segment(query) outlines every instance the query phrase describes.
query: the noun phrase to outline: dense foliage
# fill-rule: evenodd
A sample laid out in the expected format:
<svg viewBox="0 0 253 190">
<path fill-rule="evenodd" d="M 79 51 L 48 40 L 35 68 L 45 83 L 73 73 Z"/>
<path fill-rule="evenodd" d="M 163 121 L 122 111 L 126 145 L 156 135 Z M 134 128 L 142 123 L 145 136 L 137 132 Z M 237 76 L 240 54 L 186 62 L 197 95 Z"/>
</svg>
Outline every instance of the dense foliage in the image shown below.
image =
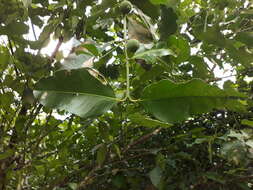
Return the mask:
<svg viewBox="0 0 253 190">
<path fill-rule="evenodd" d="M 45 190 L 104 189 L 186 190 L 193 189 L 248 190 L 253 188 L 253 105 L 252 101 L 253 85 L 253 6 L 249 0 L 102 0 L 0 0 L 0 190 L 10 190 L 41 189 Z M 75 42 L 68 56 L 64 56 L 63 45 L 70 41 Z M 44 53 L 51 41 L 58 41 L 50 55 Z"/>
</svg>

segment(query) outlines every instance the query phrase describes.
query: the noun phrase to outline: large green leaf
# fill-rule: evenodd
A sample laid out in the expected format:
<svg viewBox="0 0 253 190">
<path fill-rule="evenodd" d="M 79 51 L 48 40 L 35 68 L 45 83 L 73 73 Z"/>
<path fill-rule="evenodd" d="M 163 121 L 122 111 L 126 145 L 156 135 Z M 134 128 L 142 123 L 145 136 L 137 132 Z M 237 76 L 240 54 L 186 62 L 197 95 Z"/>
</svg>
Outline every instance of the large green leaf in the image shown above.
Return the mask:
<svg viewBox="0 0 253 190">
<path fill-rule="evenodd" d="M 142 98 L 144 100 L 141 102 L 148 112 L 153 114 L 157 118 L 163 121 L 170 123 L 174 123 L 182 121 L 193 115 L 208 112 L 215 108 L 223 108 L 227 107 L 231 108 L 234 104 L 235 108 L 239 102 L 234 98 L 239 97 L 244 97 L 238 93 L 229 93 L 218 88 L 207 84 L 201 80 L 197 79 L 194 79 L 188 82 L 177 84 L 169 80 L 163 80 L 157 83 L 147 86 L 144 90 Z"/>
<path fill-rule="evenodd" d="M 160 38 L 162 40 L 166 40 L 168 37 L 176 32 L 178 27 L 177 24 L 177 20 L 178 18 L 176 14 L 172 8 L 169 8 L 165 6 L 161 6 L 161 20 L 159 24 L 159 28 Z"/>
<path fill-rule="evenodd" d="M 35 95 L 40 101 L 44 106 L 57 109 L 64 110 L 82 117 L 89 117 L 98 115 L 102 114 L 111 108 L 116 102 L 115 96 L 113 91 L 110 87 L 103 84 L 97 79 L 91 75 L 89 73 L 85 68 L 68 71 L 63 70 L 56 72 L 54 76 L 46 78 L 41 79 L 36 85 L 34 93 Z"/>
</svg>

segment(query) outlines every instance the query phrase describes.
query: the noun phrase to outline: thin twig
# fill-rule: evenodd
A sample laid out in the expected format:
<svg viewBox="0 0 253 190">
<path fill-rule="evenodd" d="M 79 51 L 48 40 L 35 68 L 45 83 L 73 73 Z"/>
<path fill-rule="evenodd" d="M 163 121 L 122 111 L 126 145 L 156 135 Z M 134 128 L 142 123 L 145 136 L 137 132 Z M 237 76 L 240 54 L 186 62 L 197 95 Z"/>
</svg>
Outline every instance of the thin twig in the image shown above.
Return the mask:
<svg viewBox="0 0 253 190">
<path fill-rule="evenodd" d="M 52 60 L 56 57 L 57 51 L 58 53 L 59 49 L 63 42 L 63 38 L 62 35 L 59 39 L 57 44 L 50 58 Z"/>
<path fill-rule="evenodd" d="M 35 32 L 34 23 L 33 25 L 31 18 L 30 21 L 33 33 L 35 41 L 37 41 L 37 37 Z"/>
<path fill-rule="evenodd" d="M 123 151 L 123 153 L 127 152 L 130 148 L 145 141 L 153 136 L 158 134 L 162 129 L 161 127 L 159 128 L 158 128 L 150 133 L 147 134 L 141 137 L 128 145 L 127 146 Z"/>
</svg>

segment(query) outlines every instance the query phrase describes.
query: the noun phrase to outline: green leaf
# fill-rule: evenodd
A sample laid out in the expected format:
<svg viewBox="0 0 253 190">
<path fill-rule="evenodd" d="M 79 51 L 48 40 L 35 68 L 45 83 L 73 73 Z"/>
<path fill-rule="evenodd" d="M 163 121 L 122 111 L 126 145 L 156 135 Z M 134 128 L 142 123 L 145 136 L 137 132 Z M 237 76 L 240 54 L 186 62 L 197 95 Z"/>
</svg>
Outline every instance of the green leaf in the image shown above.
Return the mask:
<svg viewBox="0 0 253 190">
<path fill-rule="evenodd" d="M 68 185 L 72 190 L 76 190 L 78 188 L 78 184 L 76 183 L 69 183 Z"/>
<path fill-rule="evenodd" d="M 7 149 L 9 150 L 4 151 L 6 152 L 0 153 L 0 160 L 2 160 L 10 157 L 13 156 L 14 152 L 14 150 L 12 149 Z"/>
<path fill-rule="evenodd" d="M 253 140 L 249 140 L 244 143 L 249 146 L 251 148 L 253 148 Z"/>
<path fill-rule="evenodd" d="M 155 5 L 163 4 L 166 5 L 167 4 L 169 0 L 150 0 L 151 3 Z"/>
<path fill-rule="evenodd" d="M 188 43 L 185 39 L 181 37 L 177 37 L 173 35 L 174 36 L 170 36 L 167 41 L 168 47 L 176 53 L 177 55 L 174 59 L 176 63 L 180 63 L 186 61 L 190 56 L 190 47 Z"/>
<path fill-rule="evenodd" d="M 153 119 L 146 117 L 145 116 L 140 114 L 141 113 L 134 113 L 136 114 L 131 114 L 129 117 L 133 123 L 135 123 L 141 126 L 154 128 L 155 127 L 163 127 L 167 128 L 173 126 L 172 124 L 166 123 Z"/>
<path fill-rule="evenodd" d="M 94 56 L 87 54 L 79 54 L 81 55 L 70 54 L 67 58 L 66 57 L 61 65 L 61 69 L 65 70 L 69 70 L 82 68 L 87 67 L 92 67 L 93 61 L 92 59 Z"/>
<path fill-rule="evenodd" d="M 253 32 L 241 32 L 237 34 L 235 38 L 235 39 L 240 41 L 241 42 L 245 44 L 249 47 L 252 47 L 253 45 Z"/>
<path fill-rule="evenodd" d="M 25 24 L 21 22 L 12 22 L 12 23 L 8 25 L 3 27 L 4 26 L 0 26 L 0 34 L 11 35 L 20 35 L 27 34 L 29 30 L 29 27 Z"/>
<path fill-rule="evenodd" d="M 105 144 L 102 144 L 99 148 L 97 152 L 97 162 L 100 167 L 104 162 L 106 158 L 107 148 Z"/>
<path fill-rule="evenodd" d="M 203 176 L 207 177 L 207 178 L 220 183 L 223 184 L 225 184 L 225 179 L 224 181 L 223 177 L 216 173 L 212 172 L 208 172 L 203 174 L 205 175 Z"/>
<path fill-rule="evenodd" d="M 190 63 L 194 66 L 192 72 L 193 70 L 193 77 L 196 78 L 207 79 L 209 76 L 209 72 L 208 67 L 203 58 L 201 57 L 196 56 L 192 56 L 189 60 Z"/>
<path fill-rule="evenodd" d="M 127 185 L 126 182 L 125 176 L 121 175 L 116 175 L 116 176 L 112 178 L 112 184 L 118 188 L 119 189 L 120 189 L 125 186 Z"/>
<path fill-rule="evenodd" d="M 253 121 L 245 119 L 244 118 L 241 122 L 241 124 L 251 126 L 249 127 L 253 127 Z"/>
<path fill-rule="evenodd" d="M 130 17 L 128 19 L 128 34 L 130 39 L 135 39 L 142 43 L 152 43 L 153 39 L 153 37 L 149 29 L 145 28 L 141 23 Z"/>
<path fill-rule="evenodd" d="M 91 53 L 95 56 L 99 56 L 99 51 L 97 47 L 93 44 L 84 44 L 80 46 L 85 48 Z"/>
<path fill-rule="evenodd" d="M 213 44 L 219 47 L 221 47 L 223 48 L 227 46 L 228 45 L 227 42 L 226 38 L 224 36 L 221 32 L 219 26 L 214 26 L 212 27 L 207 27 L 206 31 L 204 32 L 203 32 L 201 27 L 199 32 L 198 30 L 199 36 L 199 38 L 210 44 Z"/>
<path fill-rule="evenodd" d="M 143 94 L 141 103 L 145 107 L 148 112 L 153 114 L 157 119 L 170 123 L 174 123 L 182 121 L 193 115 L 199 114 L 211 111 L 215 108 L 225 108 L 227 105 L 232 104 L 236 101 L 235 98 L 238 98 L 238 94 L 228 94 L 222 90 L 217 87 L 213 86 L 207 84 L 201 80 L 197 79 L 194 79 L 188 82 L 177 84 L 169 80 L 163 80 L 156 83 L 150 85 L 145 88 Z"/>
<path fill-rule="evenodd" d="M 157 58 L 155 57 L 160 57 L 168 55 L 172 55 L 175 56 L 174 52 L 172 50 L 168 49 L 150 49 L 152 50 L 148 50 L 143 52 L 139 52 L 138 54 L 138 52 L 131 58 L 136 59 L 145 59 L 143 60 L 149 61 L 155 59 Z"/>
<path fill-rule="evenodd" d="M 159 16 L 159 8 L 160 7 L 156 6 L 149 1 L 145 0 L 130 0 L 131 3 L 135 5 L 140 9 L 147 15 L 154 19 L 157 19 Z"/>
<path fill-rule="evenodd" d="M 7 66 L 10 59 L 10 56 L 7 48 L 0 48 L 0 72 L 2 72 Z"/>
<path fill-rule="evenodd" d="M 178 27 L 177 24 L 177 18 L 178 18 L 176 14 L 172 8 L 168 8 L 165 6 L 161 6 L 161 20 L 159 24 L 158 23 L 158 27 L 160 35 L 160 39 L 162 40 L 166 40 L 168 37 L 176 32 Z"/>
<path fill-rule="evenodd" d="M 155 167 L 151 172 L 150 170 L 149 176 L 152 183 L 155 187 L 158 187 L 161 181 L 162 175 L 162 169 L 161 171 L 160 167 Z"/>
<path fill-rule="evenodd" d="M 63 70 L 56 72 L 54 76 L 42 79 L 36 84 L 34 94 L 44 106 L 57 109 L 64 110 L 82 117 L 88 117 L 100 115 L 110 109 L 116 102 L 115 96 L 113 91 L 110 87 L 103 84 L 97 79 L 91 75 L 89 73 L 86 69 L 77 69 L 69 71 Z"/>
</svg>

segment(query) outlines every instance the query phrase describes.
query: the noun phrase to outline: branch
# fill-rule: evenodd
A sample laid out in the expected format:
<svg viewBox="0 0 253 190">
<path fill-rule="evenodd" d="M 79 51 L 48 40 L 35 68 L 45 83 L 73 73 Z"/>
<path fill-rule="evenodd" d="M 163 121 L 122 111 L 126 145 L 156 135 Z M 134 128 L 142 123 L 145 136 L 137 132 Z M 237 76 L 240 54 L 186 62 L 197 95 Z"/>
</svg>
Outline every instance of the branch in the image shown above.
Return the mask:
<svg viewBox="0 0 253 190">
<path fill-rule="evenodd" d="M 63 42 L 63 38 L 62 35 L 59 39 L 55 49 L 54 50 L 50 58 L 52 60 L 55 58 L 58 51 Z"/>
<path fill-rule="evenodd" d="M 158 134 L 162 129 L 161 127 L 157 129 L 152 132 L 145 135 L 136 140 L 128 145 L 127 146 L 123 151 L 123 153 L 127 152 L 130 148 L 147 140 L 153 136 Z"/>
</svg>

